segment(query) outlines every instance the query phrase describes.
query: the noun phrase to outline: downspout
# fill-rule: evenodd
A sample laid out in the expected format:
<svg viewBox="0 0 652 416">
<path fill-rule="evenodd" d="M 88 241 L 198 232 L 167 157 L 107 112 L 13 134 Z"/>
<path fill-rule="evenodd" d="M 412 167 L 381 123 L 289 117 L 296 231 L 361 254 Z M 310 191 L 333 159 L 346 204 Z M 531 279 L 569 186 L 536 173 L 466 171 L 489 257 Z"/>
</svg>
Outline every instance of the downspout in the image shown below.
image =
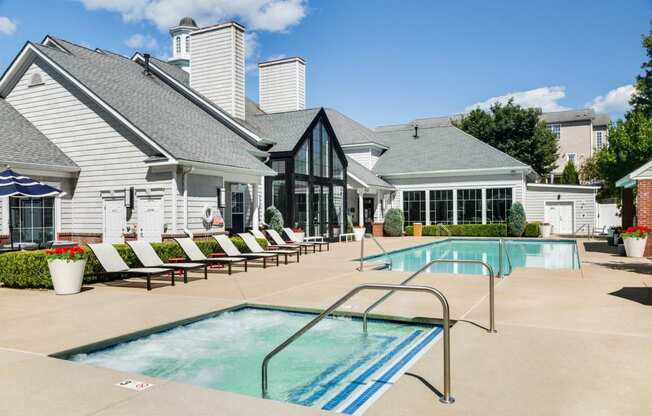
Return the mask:
<svg viewBox="0 0 652 416">
<path fill-rule="evenodd" d="M 190 237 L 192 234 L 188 229 L 188 175 L 193 171 L 193 167 L 183 168 L 183 186 L 184 192 L 183 196 L 184 200 L 184 230 Z"/>
</svg>

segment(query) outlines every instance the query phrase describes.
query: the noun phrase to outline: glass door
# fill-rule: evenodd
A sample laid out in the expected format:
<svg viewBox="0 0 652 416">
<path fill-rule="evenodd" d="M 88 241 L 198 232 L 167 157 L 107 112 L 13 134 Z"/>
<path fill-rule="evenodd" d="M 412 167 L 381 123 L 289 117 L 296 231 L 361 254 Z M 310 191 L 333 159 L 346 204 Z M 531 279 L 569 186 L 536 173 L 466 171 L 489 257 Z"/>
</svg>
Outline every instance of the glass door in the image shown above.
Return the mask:
<svg viewBox="0 0 652 416">
<path fill-rule="evenodd" d="M 240 233 L 244 232 L 245 224 L 244 218 L 245 216 L 245 195 L 243 187 L 239 185 L 231 187 L 231 224 L 232 232 L 236 233 Z"/>
</svg>

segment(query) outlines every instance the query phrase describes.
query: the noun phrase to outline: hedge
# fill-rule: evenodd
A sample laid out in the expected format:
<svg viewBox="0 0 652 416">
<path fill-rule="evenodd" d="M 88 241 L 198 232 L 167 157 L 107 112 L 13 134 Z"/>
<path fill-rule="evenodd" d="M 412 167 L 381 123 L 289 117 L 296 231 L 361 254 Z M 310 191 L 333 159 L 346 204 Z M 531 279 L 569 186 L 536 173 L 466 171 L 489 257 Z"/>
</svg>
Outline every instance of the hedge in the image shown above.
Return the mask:
<svg viewBox="0 0 652 416">
<path fill-rule="evenodd" d="M 541 234 L 541 222 L 530 222 L 532 223 L 527 223 L 525 229 L 523 236 L 526 237 L 539 237 Z"/>
<path fill-rule="evenodd" d="M 454 225 L 450 224 L 445 227 L 450 230 L 452 236 L 483 237 L 503 237 L 507 235 L 507 228 L 506 224 L 462 224 Z M 424 225 L 422 233 L 423 236 L 447 236 L 448 234 L 439 227 L 432 225 Z M 405 230 L 406 235 L 413 235 L 413 226 L 407 226 Z"/>
<path fill-rule="evenodd" d="M 52 288 L 52 282 L 50 277 L 44 250 L 36 251 L 23 251 L 0 254 L 0 283 L 7 287 L 16 288 Z M 151 244 L 163 262 L 167 262 L 170 258 L 185 257 L 183 250 L 176 242 L 151 243 Z M 98 277 L 97 274 L 104 271 L 94 255 L 89 251 L 89 257 L 85 272 L 84 283 L 90 283 L 107 280 L 105 276 Z M 133 252 L 127 244 L 118 244 L 114 246 L 129 267 L 141 267 Z M 196 242 L 200 249 L 206 254 L 223 251 L 215 239 Z M 240 237 L 232 237 L 231 239 L 238 249 L 243 252 L 249 251 Z M 267 240 L 257 239 L 262 248 L 267 248 Z"/>
</svg>

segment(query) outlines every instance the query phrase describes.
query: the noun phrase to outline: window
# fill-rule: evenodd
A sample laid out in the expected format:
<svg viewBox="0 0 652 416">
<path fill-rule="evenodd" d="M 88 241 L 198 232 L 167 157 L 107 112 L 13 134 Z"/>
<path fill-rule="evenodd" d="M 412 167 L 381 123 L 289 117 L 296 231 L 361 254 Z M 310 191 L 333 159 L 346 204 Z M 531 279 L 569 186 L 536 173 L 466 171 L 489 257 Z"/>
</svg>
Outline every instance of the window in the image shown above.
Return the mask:
<svg viewBox="0 0 652 416">
<path fill-rule="evenodd" d="M 331 209 L 333 216 L 333 227 L 337 229 L 338 232 L 334 232 L 332 237 L 336 237 L 343 232 L 344 222 L 344 187 L 336 185 L 333 188 L 333 205 Z"/>
<path fill-rule="evenodd" d="M 54 210 L 54 197 L 42 198 L 11 198 L 10 200 L 10 220 L 12 239 L 15 243 L 22 243 L 26 242 L 43 243 L 55 239 Z"/>
<path fill-rule="evenodd" d="M 595 132 L 596 138 L 595 136 L 596 143 L 596 147 L 597 149 L 601 149 L 605 146 L 604 135 L 604 131 L 597 131 Z"/>
<path fill-rule="evenodd" d="M 308 203 L 308 195 L 309 185 L 307 181 L 300 181 L 295 181 L 294 204 L 294 227 L 303 229 L 309 236 L 307 227 Z"/>
<path fill-rule="evenodd" d="M 185 39 L 185 49 L 186 53 L 190 53 L 190 36 L 186 36 Z"/>
<path fill-rule="evenodd" d="M 461 189 L 457 191 L 457 214 L 459 224 L 482 224 L 482 193 L 481 189 Z"/>
<path fill-rule="evenodd" d="M 487 223 L 505 223 L 512 204 L 512 188 L 494 188 L 492 189 L 486 189 L 486 200 L 487 212 L 486 219 Z"/>
<path fill-rule="evenodd" d="M 301 146 L 297 152 L 295 156 L 294 170 L 296 174 L 302 174 L 306 175 L 309 174 L 309 157 L 308 159 L 309 145 L 308 140 L 306 140 Z"/>
<path fill-rule="evenodd" d="M 178 35 L 175 39 L 175 49 L 176 53 L 181 53 L 181 39 Z"/>
<path fill-rule="evenodd" d="M 443 223 L 444 224 L 452 224 L 454 216 L 453 203 L 453 190 L 431 190 L 429 195 L 430 199 L 430 222 L 433 224 Z"/>
<path fill-rule="evenodd" d="M 328 169 L 329 163 L 329 136 L 322 124 L 318 123 L 315 127 L 312 134 L 313 146 L 313 175 L 321 177 L 328 177 L 329 173 Z"/>
<path fill-rule="evenodd" d="M 560 138 L 560 136 L 561 124 L 557 123 L 553 124 L 548 124 L 548 127 L 553 134 L 556 138 L 558 141 Z"/>
<path fill-rule="evenodd" d="M 284 178 L 279 180 L 272 180 L 272 203 L 283 215 L 285 218 L 287 211 L 287 196 L 286 183 Z"/>
<path fill-rule="evenodd" d="M 333 178 L 338 179 L 343 179 L 344 177 L 344 170 L 342 162 L 339 157 L 339 156 L 335 150 L 333 150 Z"/>
<path fill-rule="evenodd" d="M 425 201 L 425 191 L 403 191 L 403 206 L 405 221 L 405 225 L 410 225 L 416 222 L 425 223 L 426 212 Z"/>
<path fill-rule="evenodd" d="M 574 164 L 576 163 L 576 154 L 574 153 L 569 153 L 568 152 L 567 157 L 568 162 L 570 162 Z"/>
<path fill-rule="evenodd" d="M 271 162 L 271 168 L 275 171 L 280 175 L 285 173 L 285 168 L 286 162 L 283 160 L 276 160 Z"/>
</svg>

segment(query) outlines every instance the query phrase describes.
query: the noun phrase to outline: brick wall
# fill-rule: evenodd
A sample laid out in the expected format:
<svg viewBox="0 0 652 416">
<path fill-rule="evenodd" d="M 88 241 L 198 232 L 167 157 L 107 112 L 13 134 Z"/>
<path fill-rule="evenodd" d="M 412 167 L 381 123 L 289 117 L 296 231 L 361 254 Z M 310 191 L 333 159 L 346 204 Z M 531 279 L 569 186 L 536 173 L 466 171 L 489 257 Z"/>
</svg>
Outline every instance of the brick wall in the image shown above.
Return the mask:
<svg viewBox="0 0 652 416">
<path fill-rule="evenodd" d="M 102 233 L 83 233 L 67 232 L 63 232 L 58 234 L 57 239 L 60 240 L 73 241 L 81 244 L 96 243 L 102 243 Z"/>
<path fill-rule="evenodd" d="M 636 217 L 637 225 L 642 226 L 652 227 L 652 180 L 639 180 L 637 183 L 636 208 Z M 652 256 L 652 238 L 649 238 L 647 244 L 645 252 L 645 256 Z"/>
</svg>

